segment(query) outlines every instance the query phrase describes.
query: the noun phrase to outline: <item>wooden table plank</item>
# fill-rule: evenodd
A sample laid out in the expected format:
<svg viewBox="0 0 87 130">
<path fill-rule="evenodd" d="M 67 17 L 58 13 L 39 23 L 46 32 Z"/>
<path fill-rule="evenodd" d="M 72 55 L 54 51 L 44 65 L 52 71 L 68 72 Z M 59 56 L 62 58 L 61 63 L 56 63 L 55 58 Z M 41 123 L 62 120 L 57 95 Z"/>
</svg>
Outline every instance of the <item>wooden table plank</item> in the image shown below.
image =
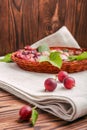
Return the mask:
<svg viewBox="0 0 87 130">
<path fill-rule="evenodd" d="M 33 127 L 32 128 L 30 124 L 29 123 L 29 122 L 20 123 L 18 122 L 19 114 L 18 116 L 19 109 L 24 105 L 25 105 L 29 104 L 12 95 L 7 92 L 6 92 L 1 89 L 0 90 L 0 130 L 87 130 L 87 116 L 85 116 L 73 122 L 69 122 L 63 121 L 63 120 L 52 115 L 39 109 L 37 109 L 39 113 L 39 116 L 35 126 Z M 33 107 L 32 104 L 31 106 Z"/>
</svg>

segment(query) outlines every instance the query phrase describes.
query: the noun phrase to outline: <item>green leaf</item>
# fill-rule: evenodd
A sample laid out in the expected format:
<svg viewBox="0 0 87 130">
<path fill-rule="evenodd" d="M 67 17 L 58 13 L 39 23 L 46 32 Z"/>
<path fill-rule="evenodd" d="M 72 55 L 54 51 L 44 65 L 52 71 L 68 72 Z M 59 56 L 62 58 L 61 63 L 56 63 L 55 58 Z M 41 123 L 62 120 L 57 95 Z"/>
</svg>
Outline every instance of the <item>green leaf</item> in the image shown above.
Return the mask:
<svg viewBox="0 0 87 130">
<path fill-rule="evenodd" d="M 49 57 L 47 56 L 40 56 L 39 61 L 40 62 L 48 61 L 49 63 Z"/>
<path fill-rule="evenodd" d="M 38 118 L 38 114 L 37 109 L 36 111 L 34 107 L 32 110 L 31 121 L 32 125 L 34 126 Z"/>
<path fill-rule="evenodd" d="M 12 62 L 11 55 L 11 53 L 7 54 L 3 57 L 5 58 L 0 59 L 0 62 L 8 62 L 6 63 L 11 62 Z"/>
<path fill-rule="evenodd" d="M 77 58 L 77 56 L 73 55 L 74 56 L 70 56 L 68 57 L 70 61 L 76 60 Z"/>
<path fill-rule="evenodd" d="M 62 65 L 62 60 L 60 56 L 60 53 L 56 51 L 52 52 L 51 52 L 49 57 L 47 56 L 41 56 L 39 60 L 39 62 L 42 62 L 47 61 L 53 65 L 54 66 L 58 67 L 60 69 Z"/>
<path fill-rule="evenodd" d="M 50 49 L 48 45 L 46 44 L 42 44 L 44 45 L 41 45 L 37 48 L 38 52 L 50 51 Z"/>
<path fill-rule="evenodd" d="M 70 61 L 76 60 L 80 60 L 87 59 L 87 52 L 84 52 L 79 55 L 77 55 L 69 56 Z"/>
<path fill-rule="evenodd" d="M 49 59 L 51 60 L 49 60 L 51 64 L 59 68 L 61 68 L 62 64 L 62 60 L 60 56 L 60 53 L 56 51 L 57 52 L 51 52 L 50 55 Z"/>
</svg>

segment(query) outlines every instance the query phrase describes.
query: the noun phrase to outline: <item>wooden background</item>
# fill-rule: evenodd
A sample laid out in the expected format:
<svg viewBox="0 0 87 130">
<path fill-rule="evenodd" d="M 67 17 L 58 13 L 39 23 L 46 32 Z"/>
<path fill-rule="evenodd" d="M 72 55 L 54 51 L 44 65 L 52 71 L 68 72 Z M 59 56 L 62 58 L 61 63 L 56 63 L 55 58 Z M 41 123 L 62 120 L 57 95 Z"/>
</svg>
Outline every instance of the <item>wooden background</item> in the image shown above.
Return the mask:
<svg viewBox="0 0 87 130">
<path fill-rule="evenodd" d="M 78 42 L 81 47 L 87 47 L 87 4 L 87 0 L 0 0 L 0 55 L 3 55 L 9 52 L 11 52 L 23 47 L 27 44 L 31 44 L 56 31 L 61 27 L 64 25 L 66 25 Z"/>
</svg>

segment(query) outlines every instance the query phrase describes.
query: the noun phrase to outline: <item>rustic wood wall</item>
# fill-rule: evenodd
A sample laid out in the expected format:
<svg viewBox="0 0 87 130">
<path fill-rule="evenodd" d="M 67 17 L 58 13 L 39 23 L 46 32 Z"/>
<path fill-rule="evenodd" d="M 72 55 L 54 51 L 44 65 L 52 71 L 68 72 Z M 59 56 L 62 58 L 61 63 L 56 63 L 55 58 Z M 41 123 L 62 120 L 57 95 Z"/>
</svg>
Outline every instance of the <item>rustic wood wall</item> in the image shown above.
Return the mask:
<svg viewBox="0 0 87 130">
<path fill-rule="evenodd" d="M 0 55 L 7 54 L 5 53 L 11 52 L 19 48 L 21 48 L 27 44 L 31 44 L 30 45 L 40 39 L 56 31 L 61 27 L 64 25 L 66 25 L 78 42 L 81 47 L 87 47 L 87 4 L 87 0 L 0 0 Z"/>
</svg>

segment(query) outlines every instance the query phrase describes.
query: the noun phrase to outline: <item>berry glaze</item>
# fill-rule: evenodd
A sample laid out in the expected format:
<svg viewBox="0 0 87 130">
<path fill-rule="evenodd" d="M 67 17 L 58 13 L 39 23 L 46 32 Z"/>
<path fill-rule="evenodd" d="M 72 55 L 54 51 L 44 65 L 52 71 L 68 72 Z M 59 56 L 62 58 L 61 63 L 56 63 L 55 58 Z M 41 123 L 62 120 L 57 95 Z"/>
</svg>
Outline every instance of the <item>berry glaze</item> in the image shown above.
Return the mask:
<svg viewBox="0 0 87 130">
<path fill-rule="evenodd" d="M 39 52 L 38 53 L 36 49 L 32 48 L 29 46 L 24 46 L 26 47 L 22 50 L 18 50 L 16 54 L 16 58 L 17 57 L 21 59 L 24 59 L 25 60 L 34 62 L 37 61 L 38 58 L 41 54 Z"/>
<path fill-rule="evenodd" d="M 71 50 L 64 50 L 63 48 L 63 50 L 60 48 L 55 48 L 55 47 L 50 49 L 50 52 L 49 52 L 47 51 L 42 52 L 38 52 L 37 48 L 32 48 L 32 47 L 28 45 L 29 46 L 25 46 L 24 49 L 18 50 L 16 54 L 16 58 L 17 56 L 18 58 L 33 62 L 38 62 L 41 55 L 42 56 L 48 56 L 49 58 L 50 53 L 51 52 L 55 51 L 59 52 L 60 54 L 61 59 L 64 61 L 68 61 L 69 60 L 68 57 L 73 54 L 75 53 Z"/>
<path fill-rule="evenodd" d="M 25 46 L 24 49 L 21 49 L 12 53 L 11 57 L 12 61 L 16 63 L 19 67 L 25 70 L 34 72 L 47 73 L 56 74 L 61 70 L 69 72 L 67 73 L 79 72 L 87 69 L 87 59 L 83 60 L 71 60 L 70 57 L 73 57 L 75 54 L 75 56 L 80 54 L 87 50 L 85 49 L 79 48 L 81 49 L 66 47 L 49 47 L 48 50 L 44 49 L 43 48 L 43 52 L 39 47 L 35 48 L 32 48 L 32 47 L 28 45 L 29 46 Z M 57 52 L 59 53 L 54 53 Z M 57 59 L 58 56 L 58 61 Z M 81 63 L 81 67 L 80 65 Z"/>
</svg>

